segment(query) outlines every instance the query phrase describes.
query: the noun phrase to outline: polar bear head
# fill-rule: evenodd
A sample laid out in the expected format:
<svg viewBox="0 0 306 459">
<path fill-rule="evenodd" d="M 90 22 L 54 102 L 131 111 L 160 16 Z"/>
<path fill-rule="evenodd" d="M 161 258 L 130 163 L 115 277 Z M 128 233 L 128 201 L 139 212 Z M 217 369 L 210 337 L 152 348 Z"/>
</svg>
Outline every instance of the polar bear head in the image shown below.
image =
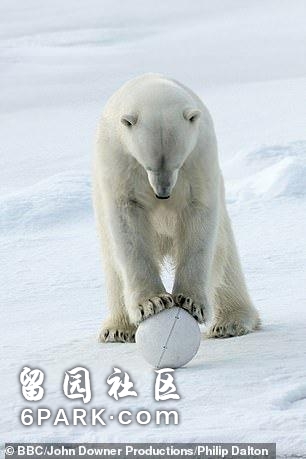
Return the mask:
<svg viewBox="0 0 306 459">
<path fill-rule="evenodd" d="M 168 199 L 176 183 L 179 171 L 187 158 L 196 146 L 199 134 L 199 123 L 201 112 L 190 95 L 176 85 L 158 83 L 143 86 L 133 93 L 126 99 L 120 119 L 121 140 L 128 154 L 132 155 L 145 170 L 150 184 L 157 198 L 162 199 Z"/>
</svg>

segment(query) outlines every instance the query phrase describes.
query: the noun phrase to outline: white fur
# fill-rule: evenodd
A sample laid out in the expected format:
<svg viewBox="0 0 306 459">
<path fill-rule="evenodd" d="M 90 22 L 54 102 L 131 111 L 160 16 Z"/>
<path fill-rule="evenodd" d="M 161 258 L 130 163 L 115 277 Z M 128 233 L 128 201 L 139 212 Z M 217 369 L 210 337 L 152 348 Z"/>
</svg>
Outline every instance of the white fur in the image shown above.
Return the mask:
<svg viewBox="0 0 306 459">
<path fill-rule="evenodd" d="M 94 166 L 94 204 L 102 247 L 110 314 L 102 330 L 101 339 L 108 341 L 133 341 L 136 326 L 145 317 L 171 305 L 172 298 L 195 315 L 200 322 L 213 321 L 208 335 L 218 337 L 233 336 L 251 331 L 259 325 L 258 315 L 250 300 L 245 284 L 225 203 L 223 180 L 219 167 L 215 134 L 211 117 L 200 99 L 187 88 L 177 82 L 156 74 L 148 74 L 129 81 L 112 96 L 106 106 L 98 128 Z M 170 256 L 175 267 L 175 277 L 172 296 L 167 296 L 160 275 L 160 269 L 165 256 Z M 169 199 L 159 200 L 156 195 L 164 198 L 170 195 Z"/>
</svg>

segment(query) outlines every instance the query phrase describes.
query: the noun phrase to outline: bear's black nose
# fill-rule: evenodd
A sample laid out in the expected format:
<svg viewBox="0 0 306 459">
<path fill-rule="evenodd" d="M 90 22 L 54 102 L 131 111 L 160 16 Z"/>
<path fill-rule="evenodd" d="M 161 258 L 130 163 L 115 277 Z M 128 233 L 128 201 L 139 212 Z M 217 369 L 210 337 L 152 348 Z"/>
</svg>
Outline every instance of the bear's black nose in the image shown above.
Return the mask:
<svg viewBox="0 0 306 459">
<path fill-rule="evenodd" d="M 170 197 L 170 195 L 166 196 L 160 196 L 156 194 L 155 193 L 156 198 L 161 199 L 169 199 Z"/>
</svg>

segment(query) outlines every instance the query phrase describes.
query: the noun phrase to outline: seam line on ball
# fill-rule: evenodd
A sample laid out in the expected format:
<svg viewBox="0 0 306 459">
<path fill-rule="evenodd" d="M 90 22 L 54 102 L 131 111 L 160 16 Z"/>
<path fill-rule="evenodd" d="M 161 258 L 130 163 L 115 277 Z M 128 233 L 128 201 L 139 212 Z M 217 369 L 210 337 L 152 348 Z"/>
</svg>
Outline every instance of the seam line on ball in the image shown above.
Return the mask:
<svg viewBox="0 0 306 459">
<path fill-rule="evenodd" d="M 179 318 L 180 320 L 180 311 L 178 307 L 178 311 L 176 311 L 174 318 L 174 320 L 165 343 L 163 347 L 163 350 L 158 361 L 156 368 L 161 368 L 161 364 L 166 350 L 167 349 L 167 345 L 170 339 L 176 324 L 176 322 Z"/>
</svg>

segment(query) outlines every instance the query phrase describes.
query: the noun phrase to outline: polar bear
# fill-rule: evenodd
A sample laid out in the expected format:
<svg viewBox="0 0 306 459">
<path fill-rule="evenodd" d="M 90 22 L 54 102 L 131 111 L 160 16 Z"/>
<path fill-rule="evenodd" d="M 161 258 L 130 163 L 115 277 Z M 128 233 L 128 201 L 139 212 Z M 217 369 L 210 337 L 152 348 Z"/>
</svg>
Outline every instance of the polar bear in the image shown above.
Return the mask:
<svg viewBox="0 0 306 459">
<path fill-rule="evenodd" d="M 103 255 L 109 315 L 103 325 L 100 335 L 101 342 L 134 342 L 136 327 L 141 321 L 165 308 L 177 305 L 189 311 L 200 324 L 210 323 L 207 336 L 221 338 L 245 334 L 259 327 L 259 316 L 249 297 L 242 272 L 229 217 L 226 208 L 223 181 L 219 166 L 215 134 L 211 116 L 201 100 L 188 88 L 176 81 L 157 74 L 146 74 L 125 83 L 107 102 L 97 130 L 93 177 L 93 200 Z M 160 273 L 164 258 L 171 259 L 175 271 L 173 289 L 171 294 L 165 290 Z"/>
</svg>

